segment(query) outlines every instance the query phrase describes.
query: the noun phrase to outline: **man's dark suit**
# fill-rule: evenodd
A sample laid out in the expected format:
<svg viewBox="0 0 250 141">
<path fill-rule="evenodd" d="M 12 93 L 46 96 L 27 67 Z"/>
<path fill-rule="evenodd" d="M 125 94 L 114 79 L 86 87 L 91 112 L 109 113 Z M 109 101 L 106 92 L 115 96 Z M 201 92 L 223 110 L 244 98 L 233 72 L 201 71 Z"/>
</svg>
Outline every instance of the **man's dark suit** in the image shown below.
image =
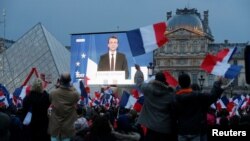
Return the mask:
<svg viewBox="0 0 250 141">
<path fill-rule="evenodd" d="M 128 68 L 126 56 L 124 54 L 117 52 L 116 56 L 115 67 L 115 71 L 125 71 L 125 76 L 127 80 L 129 74 L 128 72 Z M 100 60 L 98 66 L 98 71 L 110 71 L 110 64 L 109 57 L 109 53 L 107 53 L 103 55 L 100 58 Z"/>
</svg>

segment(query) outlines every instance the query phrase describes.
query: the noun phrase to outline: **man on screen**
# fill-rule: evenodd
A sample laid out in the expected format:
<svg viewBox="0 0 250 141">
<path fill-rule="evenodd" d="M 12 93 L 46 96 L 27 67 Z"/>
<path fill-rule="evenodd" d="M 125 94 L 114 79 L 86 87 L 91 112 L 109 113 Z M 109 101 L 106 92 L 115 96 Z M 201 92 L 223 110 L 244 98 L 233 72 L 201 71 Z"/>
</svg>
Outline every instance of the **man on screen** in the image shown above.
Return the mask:
<svg viewBox="0 0 250 141">
<path fill-rule="evenodd" d="M 125 71 L 125 76 L 127 80 L 128 77 L 128 69 L 127 60 L 125 54 L 121 53 L 120 54 L 117 50 L 118 46 L 118 38 L 115 36 L 110 36 L 108 40 L 108 44 L 109 52 L 104 54 L 100 57 L 100 60 L 98 66 L 98 71 Z"/>
</svg>

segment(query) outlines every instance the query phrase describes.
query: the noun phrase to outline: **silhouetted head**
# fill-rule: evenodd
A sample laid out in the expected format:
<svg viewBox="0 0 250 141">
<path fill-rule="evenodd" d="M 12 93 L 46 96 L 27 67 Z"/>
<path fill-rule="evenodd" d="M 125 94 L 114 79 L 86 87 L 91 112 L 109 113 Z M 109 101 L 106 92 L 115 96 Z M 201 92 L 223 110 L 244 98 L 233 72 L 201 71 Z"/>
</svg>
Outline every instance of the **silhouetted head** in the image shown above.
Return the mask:
<svg viewBox="0 0 250 141">
<path fill-rule="evenodd" d="M 43 83 L 42 79 L 38 78 L 34 80 L 31 87 L 31 91 L 38 92 L 38 93 L 42 93 L 43 91 Z"/>
<path fill-rule="evenodd" d="M 136 70 L 140 70 L 140 66 L 137 64 L 135 64 L 135 68 Z"/>
<path fill-rule="evenodd" d="M 189 75 L 185 73 L 183 73 L 179 75 L 178 80 L 179 84 L 181 87 L 182 88 L 189 88 L 191 83 L 191 80 Z"/>
<path fill-rule="evenodd" d="M 67 71 L 66 73 L 62 73 L 60 77 L 60 84 L 65 86 L 69 86 L 71 81 L 71 77 L 69 73 Z"/>
<path fill-rule="evenodd" d="M 168 85 L 167 80 L 166 82 L 166 78 L 163 72 L 158 72 L 157 74 L 156 72 L 155 79 L 155 80 L 159 81 L 167 85 Z"/>
</svg>

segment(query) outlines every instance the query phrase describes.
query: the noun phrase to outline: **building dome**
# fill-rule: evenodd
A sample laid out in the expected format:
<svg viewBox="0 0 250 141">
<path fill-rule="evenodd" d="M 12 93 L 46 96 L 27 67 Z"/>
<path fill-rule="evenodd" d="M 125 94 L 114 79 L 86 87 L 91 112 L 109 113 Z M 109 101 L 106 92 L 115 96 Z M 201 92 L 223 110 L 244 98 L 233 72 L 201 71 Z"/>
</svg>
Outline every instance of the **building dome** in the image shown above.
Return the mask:
<svg viewBox="0 0 250 141">
<path fill-rule="evenodd" d="M 184 28 L 194 30 L 194 29 L 198 30 L 202 32 L 204 31 L 202 22 L 199 14 L 196 9 L 186 9 L 186 8 L 181 10 L 179 9 L 177 10 L 176 15 L 168 19 L 168 31 L 171 31 L 180 28 Z"/>
</svg>

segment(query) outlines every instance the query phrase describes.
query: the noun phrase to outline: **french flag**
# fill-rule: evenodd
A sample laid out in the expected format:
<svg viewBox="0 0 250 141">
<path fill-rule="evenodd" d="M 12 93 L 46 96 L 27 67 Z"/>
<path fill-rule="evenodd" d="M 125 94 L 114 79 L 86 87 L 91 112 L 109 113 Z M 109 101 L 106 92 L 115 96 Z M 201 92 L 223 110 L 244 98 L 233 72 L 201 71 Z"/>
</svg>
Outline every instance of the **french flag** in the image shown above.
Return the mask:
<svg viewBox="0 0 250 141">
<path fill-rule="evenodd" d="M 163 73 L 166 79 L 166 81 L 169 85 L 173 87 L 177 87 L 178 86 L 178 82 L 175 78 L 171 73 L 167 71 L 163 71 Z M 145 82 L 146 83 L 151 82 L 149 81 L 155 80 L 155 75 L 151 76 L 153 77 L 148 78 Z"/>
<path fill-rule="evenodd" d="M 201 66 L 202 69 L 211 74 L 217 75 L 218 76 L 222 76 L 229 79 L 232 79 L 238 76 L 242 67 L 242 66 L 227 64 L 229 63 L 223 63 L 219 61 L 218 61 L 217 57 L 209 54 L 207 54 L 202 63 Z"/>
<path fill-rule="evenodd" d="M 144 96 L 143 95 L 139 97 L 133 107 L 134 110 L 138 112 L 140 112 L 142 108 L 144 101 Z"/>
<path fill-rule="evenodd" d="M 178 81 L 174 78 L 176 77 L 172 76 L 170 72 L 166 71 L 163 72 L 167 82 L 170 86 L 177 87 L 178 85 Z"/>
<path fill-rule="evenodd" d="M 5 86 L 4 87 L 1 83 L 0 85 L 0 107 L 5 106 L 7 107 L 12 104 L 10 95 L 8 91 Z"/>
<path fill-rule="evenodd" d="M 133 108 L 135 104 L 137 101 L 138 100 L 134 97 L 132 97 L 134 96 L 130 94 L 126 91 L 123 91 L 123 92 L 120 103 L 120 107 L 125 107 L 123 108 L 129 109 Z"/>
<path fill-rule="evenodd" d="M 227 106 L 229 102 L 228 98 L 226 96 L 222 96 L 221 98 L 217 100 L 216 104 L 216 108 L 219 112 L 220 111 L 223 109 L 227 109 Z"/>
<path fill-rule="evenodd" d="M 218 60 L 218 61 L 228 63 L 228 62 L 232 57 L 235 52 L 236 52 L 237 48 L 238 47 L 233 47 L 235 48 L 227 48 L 223 49 L 216 54 L 216 56 Z"/>
<path fill-rule="evenodd" d="M 164 34 L 166 30 L 167 26 L 165 22 L 161 22 L 155 24 L 139 28 L 139 29 L 132 30 L 127 32 L 127 36 L 132 54 L 133 56 L 137 56 L 148 53 L 158 48 L 163 46 L 168 40 Z"/>
<path fill-rule="evenodd" d="M 26 86 L 22 86 L 18 88 L 17 87 L 13 93 L 13 101 L 16 106 L 20 108 L 21 106 L 22 108 L 22 103 L 24 98 L 30 93 L 31 87 L 32 86 L 28 85 Z"/>
</svg>

